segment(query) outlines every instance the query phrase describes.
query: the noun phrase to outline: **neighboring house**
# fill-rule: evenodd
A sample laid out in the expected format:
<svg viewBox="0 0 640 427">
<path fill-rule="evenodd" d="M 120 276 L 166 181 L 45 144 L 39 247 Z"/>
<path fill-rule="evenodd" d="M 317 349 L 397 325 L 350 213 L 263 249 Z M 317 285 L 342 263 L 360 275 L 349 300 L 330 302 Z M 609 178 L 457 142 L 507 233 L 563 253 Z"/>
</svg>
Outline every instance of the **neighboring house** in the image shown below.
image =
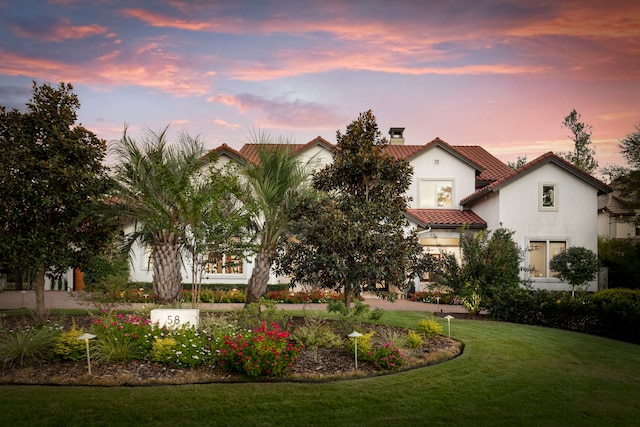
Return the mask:
<svg viewBox="0 0 640 427">
<path fill-rule="evenodd" d="M 553 255 L 570 246 L 583 246 L 597 253 L 598 221 L 598 196 L 610 193 L 610 187 L 550 152 L 543 155 L 515 171 L 479 146 L 453 146 L 438 138 L 424 145 L 407 145 L 403 136 L 404 128 L 390 128 L 390 144 L 385 151 L 395 158 L 407 160 L 413 168 L 413 181 L 407 193 L 411 200 L 407 216 L 411 226 L 417 230 L 420 241 L 427 253 L 437 256 L 443 251 L 458 252 L 461 229 L 493 231 L 501 226 L 514 231 L 514 238 L 519 247 L 528 249 L 523 265 L 522 279 L 529 279 L 535 288 L 569 290 L 570 286 L 561 282 L 549 271 L 548 264 Z M 246 284 L 252 272 L 251 260 L 228 260 L 222 255 L 207 267 L 202 283 Z M 320 136 L 306 144 L 292 144 L 291 149 L 304 162 L 308 162 L 310 170 L 319 169 L 331 161 L 333 145 Z M 225 144 L 215 150 L 219 165 L 229 162 L 257 162 L 257 144 L 247 144 L 237 151 Z M 144 248 L 139 247 L 135 256 L 136 262 L 132 269 L 132 281 L 151 281 L 152 270 Z M 270 283 L 287 283 L 287 278 L 272 276 Z M 588 290 L 597 290 L 597 279 L 589 284 Z M 189 269 L 186 265 L 182 276 L 187 280 Z M 417 281 L 416 290 L 422 285 Z"/>
<path fill-rule="evenodd" d="M 616 190 L 610 193 L 598 196 L 598 235 L 603 237 L 619 239 L 624 239 L 629 238 L 636 239 L 640 239 L 640 230 L 635 223 L 636 211 L 625 204 L 624 200 Z"/>
</svg>

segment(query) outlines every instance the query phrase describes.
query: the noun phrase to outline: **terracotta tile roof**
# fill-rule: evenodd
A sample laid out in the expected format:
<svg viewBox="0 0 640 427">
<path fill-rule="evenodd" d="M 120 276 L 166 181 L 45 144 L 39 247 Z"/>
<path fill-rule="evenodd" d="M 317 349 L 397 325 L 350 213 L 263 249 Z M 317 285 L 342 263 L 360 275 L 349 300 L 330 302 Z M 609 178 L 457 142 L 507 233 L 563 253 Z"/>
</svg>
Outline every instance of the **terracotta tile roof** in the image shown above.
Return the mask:
<svg viewBox="0 0 640 427">
<path fill-rule="evenodd" d="M 479 172 L 477 179 L 483 182 L 482 186 L 515 173 L 511 168 L 480 146 L 452 146 L 440 138 L 436 138 L 425 145 L 390 145 L 385 148 L 385 152 L 396 158 L 408 160 L 435 146 L 439 146 L 459 158 L 476 168 Z"/>
<path fill-rule="evenodd" d="M 609 193 L 612 189 L 607 185 L 551 152 L 547 152 L 513 172 L 514 173 L 504 177 L 486 186 L 461 200 L 460 205 L 464 206 L 490 193 L 498 190 L 509 183 L 531 172 L 548 163 L 552 163 L 560 167 L 582 180 L 594 186 L 602 193 Z"/>
<path fill-rule="evenodd" d="M 495 181 L 511 175 L 515 173 L 514 170 L 480 146 L 453 146 L 454 149 L 481 166 L 483 170 L 478 177 L 479 180 L 486 181 Z"/>
<path fill-rule="evenodd" d="M 385 148 L 384 152 L 389 154 L 393 157 L 398 159 L 409 160 L 423 152 L 427 151 L 434 147 L 439 147 L 448 152 L 470 166 L 474 168 L 478 171 L 482 171 L 483 167 L 473 159 L 467 156 L 456 149 L 456 147 L 452 146 L 438 137 L 424 145 L 389 145 Z"/>
<path fill-rule="evenodd" d="M 265 144 L 268 148 L 269 146 L 286 145 L 291 149 L 292 153 L 300 153 L 309 148 L 318 145 L 324 145 L 329 151 L 335 146 L 321 137 L 319 136 L 304 144 Z M 238 153 L 248 161 L 255 164 L 259 159 L 258 148 L 261 144 L 250 143 L 242 146 Z"/>
<path fill-rule="evenodd" d="M 465 225 L 470 228 L 486 228 L 488 223 L 472 211 L 468 210 L 463 211 L 456 209 L 408 209 L 407 216 L 424 227 L 441 228 L 450 228 Z"/>
<path fill-rule="evenodd" d="M 222 145 L 216 148 L 209 151 L 200 158 L 203 163 L 207 163 L 211 161 L 212 157 L 217 156 L 224 154 L 228 156 L 237 160 L 245 160 L 243 156 L 236 150 L 229 146 L 224 142 Z"/>
</svg>

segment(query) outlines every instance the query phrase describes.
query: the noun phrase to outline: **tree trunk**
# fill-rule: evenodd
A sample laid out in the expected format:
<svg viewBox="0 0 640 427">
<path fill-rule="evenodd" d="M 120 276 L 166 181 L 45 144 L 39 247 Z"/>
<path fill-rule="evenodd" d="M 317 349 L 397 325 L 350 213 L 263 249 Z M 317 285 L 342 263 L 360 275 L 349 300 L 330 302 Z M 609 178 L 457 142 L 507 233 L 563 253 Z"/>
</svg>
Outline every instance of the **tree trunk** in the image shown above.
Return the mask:
<svg viewBox="0 0 640 427">
<path fill-rule="evenodd" d="M 247 290 L 247 304 L 258 302 L 265 293 L 267 288 L 272 261 L 272 256 L 263 252 L 257 254 L 253 271 L 248 283 Z"/>
<path fill-rule="evenodd" d="M 351 293 L 346 286 L 343 288 L 344 292 L 344 300 L 345 306 L 348 310 L 350 307 L 350 303 L 351 303 L 350 299 Z"/>
<path fill-rule="evenodd" d="M 171 305 L 178 301 L 182 289 L 181 258 L 180 249 L 177 236 L 169 231 L 164 230 L 159 232 L 155 233 L 155 243 L 153 247 L 153 279 L 154 299 L 156 304 L 163 305 Z"/>
<path fill-rule="evenodd" d="M 44 319 L 46 316 L 44 286 L 45 288 L 45 266 L 41 265 L 36 273 L 35 288 L 36 310 L 36 314 L 40 319 Z"/>
</svg>

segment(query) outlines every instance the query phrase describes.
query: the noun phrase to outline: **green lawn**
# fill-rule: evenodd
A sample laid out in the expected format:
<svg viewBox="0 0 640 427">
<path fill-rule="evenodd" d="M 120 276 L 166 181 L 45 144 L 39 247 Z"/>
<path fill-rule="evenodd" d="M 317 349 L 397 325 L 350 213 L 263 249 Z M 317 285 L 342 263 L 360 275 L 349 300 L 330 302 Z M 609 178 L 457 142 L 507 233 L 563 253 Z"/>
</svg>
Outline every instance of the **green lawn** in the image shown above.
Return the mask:
<svg viewBox="0 0 640 427">
<path fill-rule="evenodd" d="M 118 426 L 122 425 L 183 426 L 194 425 L 249 426 L 548 426 L 631 426 L 640 424 L 640 346 L 566 331 L 494 322 L 467 321 L 454 319 L 451 324 L 451 336 L 466 343 L 464 353 L 454 360 L 429 367 L 377 378 L 314 384 L 280 383 L 218 384 L 205 385 L 107 388 L 85 387 L 0 386 L 0 425 L 14 426 L 57 425 L 63 426 L 86 425 Z M 412 327 L 426 314 L 410 312 L 388 312 L 383 319 L 388 323 Z M 447 334 L 446 321 L 439 319 L 442 323 Z"/>
</svg>

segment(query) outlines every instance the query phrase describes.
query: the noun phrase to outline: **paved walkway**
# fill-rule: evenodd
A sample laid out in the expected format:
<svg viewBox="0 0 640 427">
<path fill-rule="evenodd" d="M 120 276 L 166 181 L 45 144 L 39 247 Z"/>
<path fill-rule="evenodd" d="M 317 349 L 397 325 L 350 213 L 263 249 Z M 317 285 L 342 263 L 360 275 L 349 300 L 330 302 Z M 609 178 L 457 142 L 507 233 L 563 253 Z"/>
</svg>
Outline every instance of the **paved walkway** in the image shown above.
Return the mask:
<svg viewBox="0 0 640 427">
<path fill-rule="evenodd" d="M 396 310 L 455 313 L 467 313 L 464 307 L 456 305 L 430 304 L 402 299 L 392 302 L 374 297 L 364 299 L 371 308 L 381 308 L 385 310 Z M 45 309 L 92 309 L 97 307 L 91 302 L 86 300 L 87 295 L 83 292 L 49 291 L 45 291 Z M 6 291 L 0 293 L 0 310 L 5 310 L 25 308 L 35 309 L 35 291 Z M 279 304 L 278 308 L 292 310 L 326 310 L 326 304 Z M 244 304 L 224 303 L 202 303 L 201 310 L 229 310 L 242 307 Z M 122 304 L 122 308 L 134 309 L 143 307 L 144 304 L 136 303 Z"/>
</svg>

